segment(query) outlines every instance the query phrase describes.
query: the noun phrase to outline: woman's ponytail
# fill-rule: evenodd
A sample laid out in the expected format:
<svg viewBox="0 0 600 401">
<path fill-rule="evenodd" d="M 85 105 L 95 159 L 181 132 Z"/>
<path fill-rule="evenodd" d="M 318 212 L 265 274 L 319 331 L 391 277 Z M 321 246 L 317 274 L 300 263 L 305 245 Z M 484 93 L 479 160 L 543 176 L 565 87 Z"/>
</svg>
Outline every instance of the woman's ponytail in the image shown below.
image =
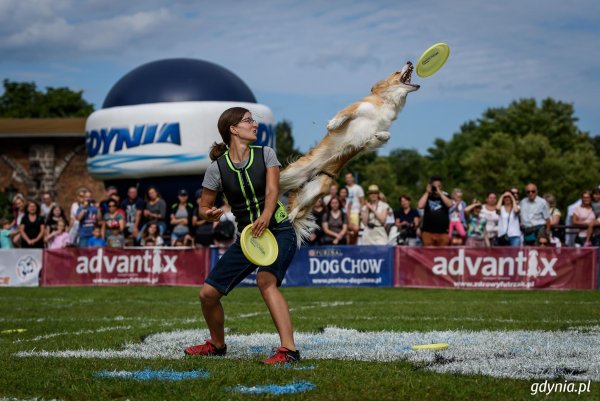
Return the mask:
<svg viewBox="0 0 600 401">
<path fill-rule="evenodd" d="M 212 146 L 211 145 L 210 153 L 209 155 L 211 160 L 213 161 L 217 159 L 224 154 L 227 150 L 227 146 L 226 144 L 222 142 L 220 143 L 214 142 Z"/>
</svg>

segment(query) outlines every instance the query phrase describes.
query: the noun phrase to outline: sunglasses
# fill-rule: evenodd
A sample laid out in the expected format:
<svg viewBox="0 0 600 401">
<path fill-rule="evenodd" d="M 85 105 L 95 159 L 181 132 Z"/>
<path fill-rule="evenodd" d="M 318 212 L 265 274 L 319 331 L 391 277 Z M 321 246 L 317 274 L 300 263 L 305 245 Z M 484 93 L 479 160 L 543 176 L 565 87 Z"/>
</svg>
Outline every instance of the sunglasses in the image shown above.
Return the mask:
<svg viewBox="0 0 600 401">
<path fill-rule="evenodd" d="M 534 190 L 526 190 L 526 193 L 529 193 L 527 194 L 531 193 L 535 193 L 538 191 Z"/>
</svg>

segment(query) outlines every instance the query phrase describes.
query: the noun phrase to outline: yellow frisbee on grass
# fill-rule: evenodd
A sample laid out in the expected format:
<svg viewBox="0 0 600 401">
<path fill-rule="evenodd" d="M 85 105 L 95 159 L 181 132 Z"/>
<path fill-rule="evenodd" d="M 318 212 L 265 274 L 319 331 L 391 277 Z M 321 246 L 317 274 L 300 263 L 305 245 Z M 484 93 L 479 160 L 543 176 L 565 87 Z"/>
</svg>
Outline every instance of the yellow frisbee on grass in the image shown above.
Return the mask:
<svg viewBox="0 0 600 401">
<path fill-rule="evenodd" d="M 243 230 L 240 237 L 240 243 L 242 251 L 249 261 L 258 266 L 268 266 L 272 264 L 276 261 L 278 254 L 278 245 L 275 237 L 269 229 L 265 229 L 260 237 L 254 237 L 252 234 L 252 224 L 248 224 Z"/>
<path fill-rule="evenodd" d="M 426 50 L 419 59 L 416 66 L 416 73 L 421 77 L 427 77 L 432 75 L 440 69 L 444 65 L 448 58 L 450 53 L 450 50 L 448 45 L 444 43 L 437 43 Z"/>
<path fill-rule="evenodd" d="M 447 349 L 450 345 L 446 343 L 437 343 L 435 344 L 431 344 L 415 345 L 410 348 L 413 350 L 440 350 Z"/>
</svg>

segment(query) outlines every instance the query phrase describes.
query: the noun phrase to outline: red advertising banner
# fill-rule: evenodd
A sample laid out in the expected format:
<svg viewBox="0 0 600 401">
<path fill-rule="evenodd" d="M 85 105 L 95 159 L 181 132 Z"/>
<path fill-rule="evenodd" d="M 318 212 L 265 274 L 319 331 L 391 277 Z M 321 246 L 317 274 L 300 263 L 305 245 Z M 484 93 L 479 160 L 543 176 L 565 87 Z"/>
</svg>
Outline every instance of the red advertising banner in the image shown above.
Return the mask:
<svg viewBox="0 0 600 401">
<path fill-rule="evenodd" d="M 155 248 L 127 249 L 105 248 L 66 248 L 68 249 L 50 250 L 44 250 L 41 286 L 108 286 L 139 285 L 150 286 L 155 285 L 194 286 L 203 284 L 209 269 L 209 249 L 181 249 Z"/>
<path fill-rule="evenodd" d="M 429 248 L 411 247 L 396 247 L 394 283 L 394 287 L 422 287 L 426 288 L 437 287 L 473 289 L 595 289 L 597 284 L 597 248 L 506 247 L 484 248 L 444 247 Z"/>
</svg>

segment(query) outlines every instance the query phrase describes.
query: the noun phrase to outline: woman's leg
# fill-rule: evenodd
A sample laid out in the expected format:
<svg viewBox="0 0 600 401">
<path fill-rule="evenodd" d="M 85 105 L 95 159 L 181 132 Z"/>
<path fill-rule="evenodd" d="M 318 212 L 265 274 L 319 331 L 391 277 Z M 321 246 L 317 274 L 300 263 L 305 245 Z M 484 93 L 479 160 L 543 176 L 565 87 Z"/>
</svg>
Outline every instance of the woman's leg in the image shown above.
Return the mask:
<svg viewBox="0 0 600 401">
<path fill-rule="evenodd" d="M 222 294 L 215 288 L 209 284 L 205 283 L 201 289 L 200 293 L 200 297 L 202 312 L 209 329 L 212 344 L 218 348 L 225 346 L 224 335 L 224 311 L 220 301 Z"/>
<path fill-rule="evenodd" d="M 277 280 L 276 276 L 269 272 L 260 270 L 257 274 L 257 284 L 273 320 L 280 337 L 281 345 L 291 351 L 296 351 L 293 335 L 293 330 L 291 318 L 287 302 L 277 286 Z"/>
</svg>

